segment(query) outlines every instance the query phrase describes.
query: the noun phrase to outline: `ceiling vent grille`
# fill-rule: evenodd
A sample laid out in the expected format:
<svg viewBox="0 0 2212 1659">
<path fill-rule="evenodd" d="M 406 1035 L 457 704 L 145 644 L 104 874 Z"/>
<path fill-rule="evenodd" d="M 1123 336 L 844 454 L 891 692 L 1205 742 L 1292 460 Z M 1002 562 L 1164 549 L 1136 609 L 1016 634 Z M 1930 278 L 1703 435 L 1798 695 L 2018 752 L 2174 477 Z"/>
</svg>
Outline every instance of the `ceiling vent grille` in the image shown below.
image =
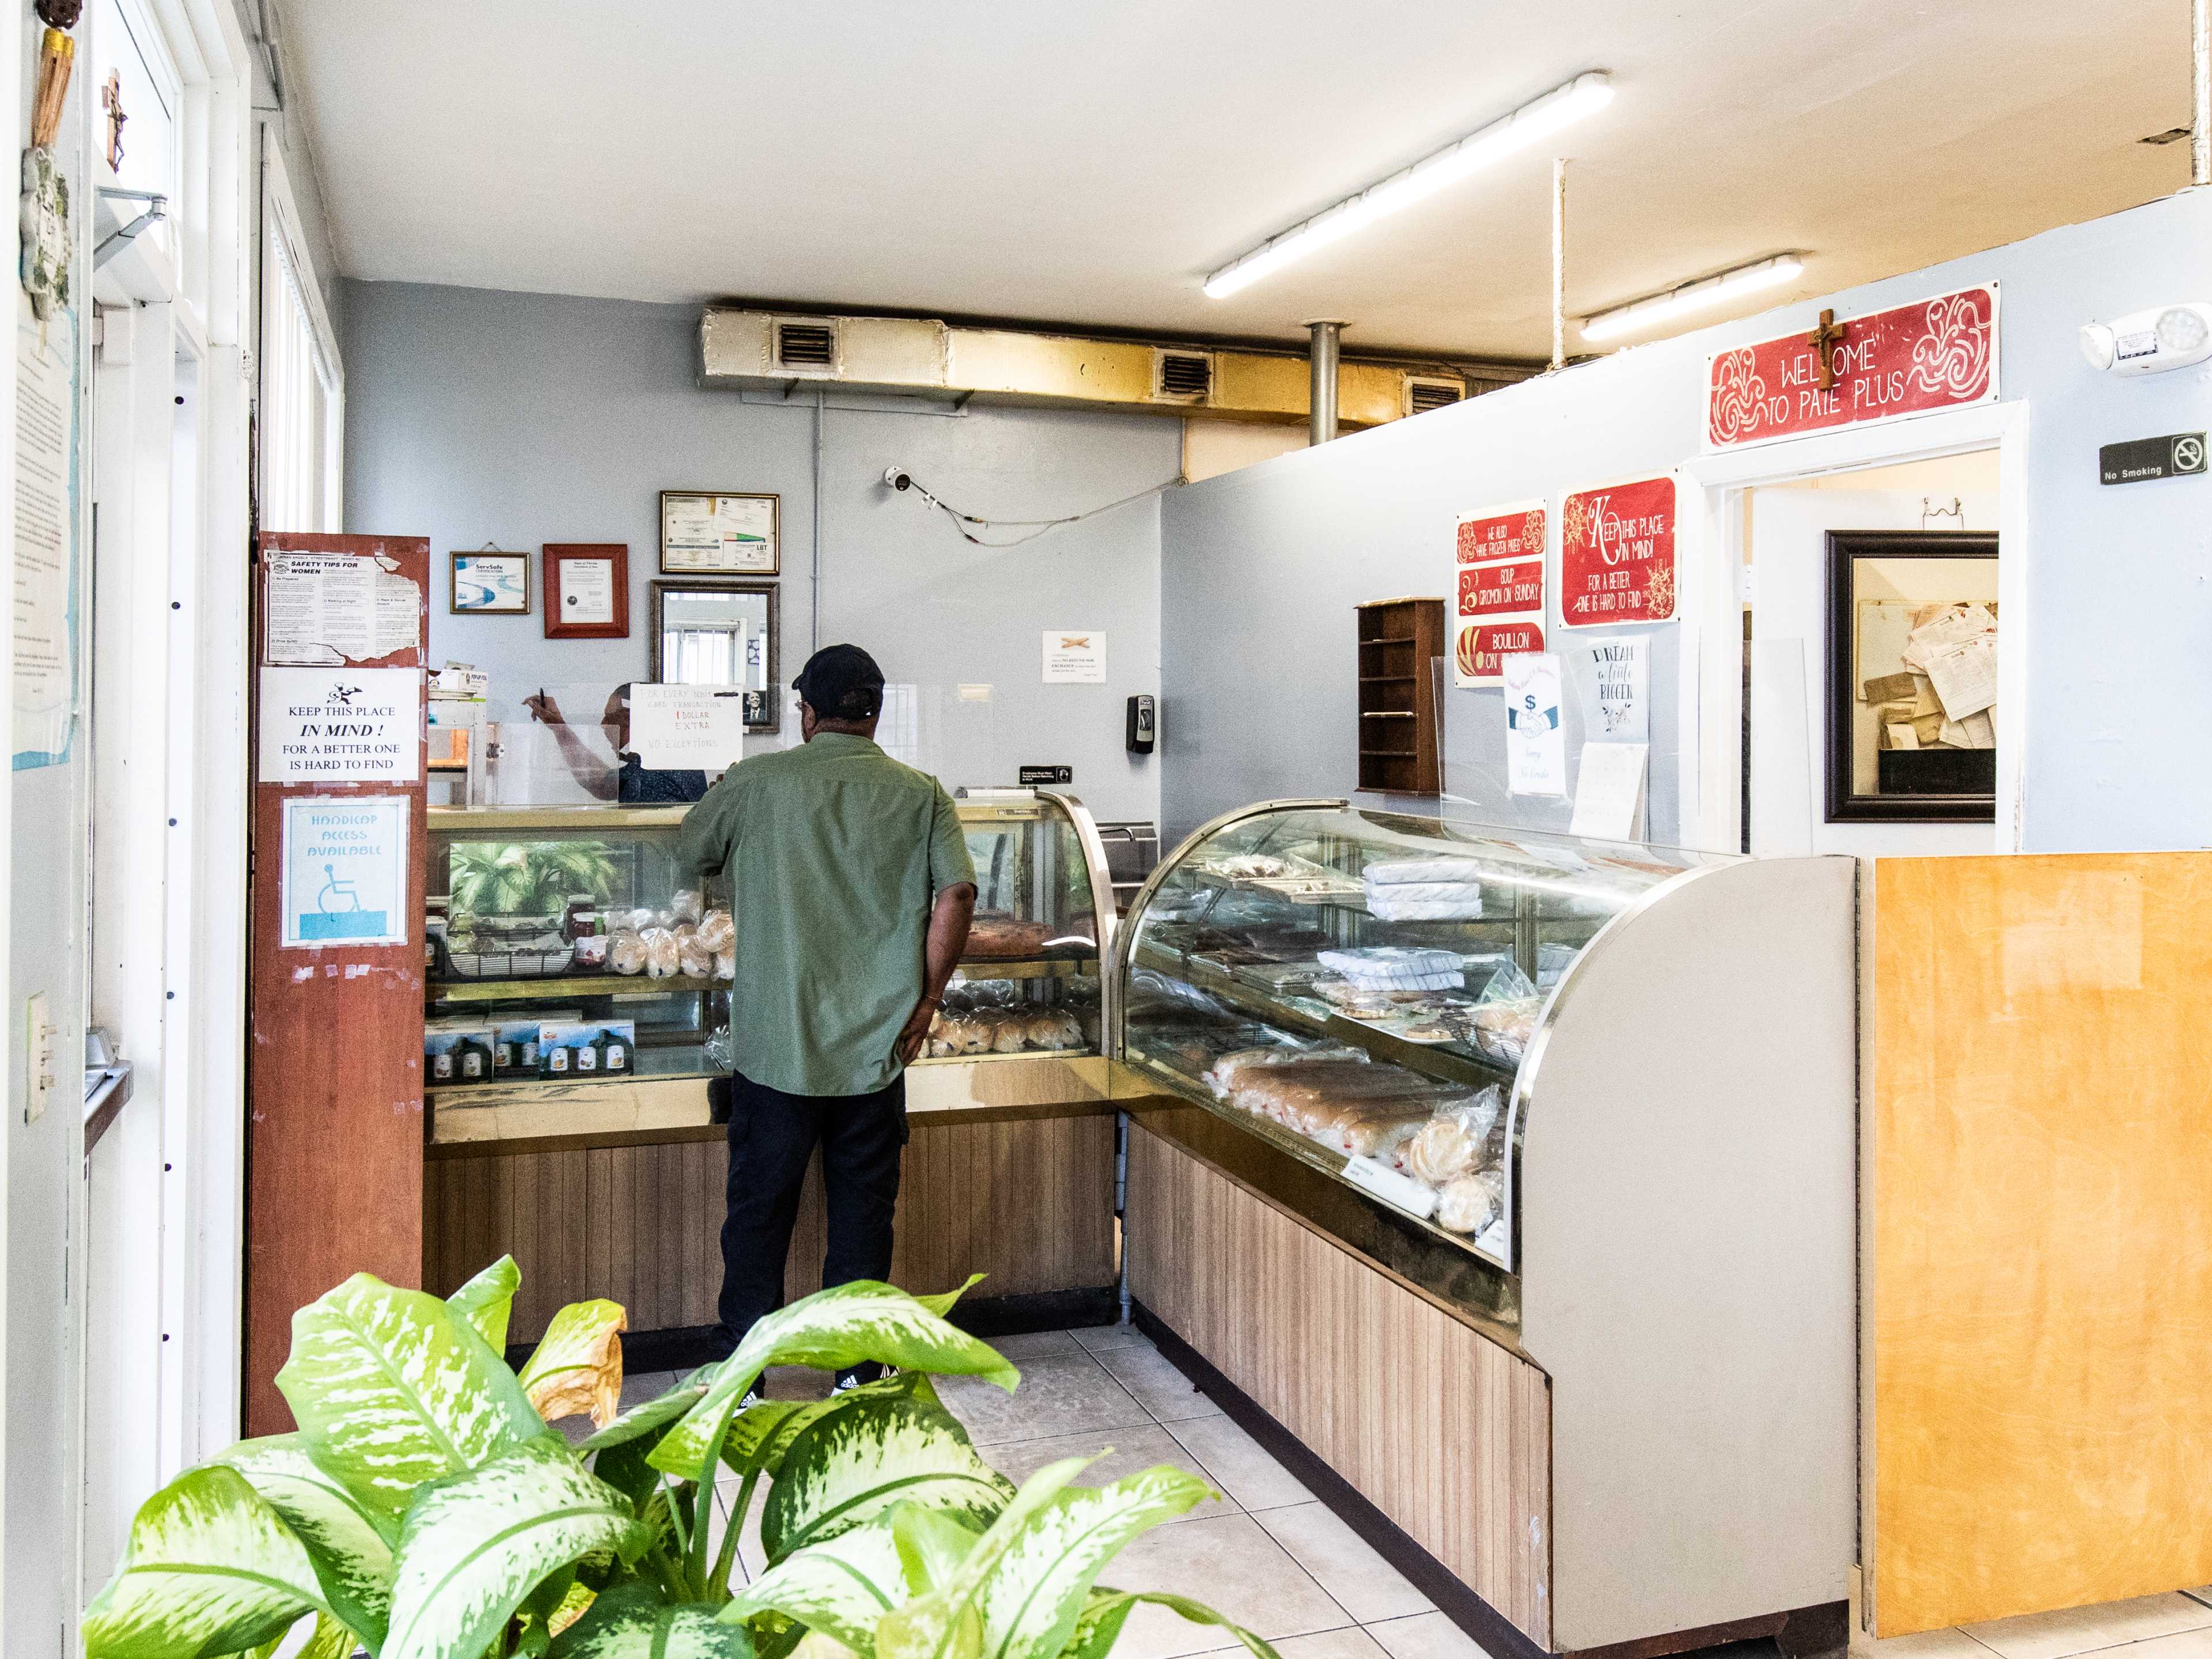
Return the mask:
<svg viewBox="0 0 2212 1659">
<path fill-rule="evenodd" d="M 1406 411 L 1408 416 L 1446 407 L 1464 399 L 1465 389 L 1462 382 L 1453 380 L 1409 375 L 1407 380 Z"/>
<path fill-rule="evenodd" d="M 1155 382 L 1153 391 L 1155 398 L 1183 401 L 1202 401 L 1212 392 L 1213 360 L 1209 354 L 1163 349 L 1155 352 Z"/>
<path fill-rule="evenodd" d="M 827 325 L 789 323 L 776 325 L 776 356 L 779 366 L 786 368 L 828 369 L 835 367 L 836 340 L 835 327 Z"/>
</svg>

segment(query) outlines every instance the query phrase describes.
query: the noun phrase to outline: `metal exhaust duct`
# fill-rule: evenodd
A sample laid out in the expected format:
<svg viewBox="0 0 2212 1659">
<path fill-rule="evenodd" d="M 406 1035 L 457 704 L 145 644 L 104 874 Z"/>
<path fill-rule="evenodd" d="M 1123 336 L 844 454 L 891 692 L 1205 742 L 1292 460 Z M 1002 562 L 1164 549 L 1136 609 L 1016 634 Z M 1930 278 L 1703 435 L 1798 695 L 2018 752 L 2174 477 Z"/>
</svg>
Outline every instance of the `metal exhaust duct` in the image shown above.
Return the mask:
<svg viewBox="0 0 2212 1659">
<path fill-rule="evenodd" d="M 1310 340 L 1310 443 L 1315 447 L 1334 440 L 1339 434 L 1340 335 L 1345 325 L 1340 319 L 1309 321 Z"/>
</svg>

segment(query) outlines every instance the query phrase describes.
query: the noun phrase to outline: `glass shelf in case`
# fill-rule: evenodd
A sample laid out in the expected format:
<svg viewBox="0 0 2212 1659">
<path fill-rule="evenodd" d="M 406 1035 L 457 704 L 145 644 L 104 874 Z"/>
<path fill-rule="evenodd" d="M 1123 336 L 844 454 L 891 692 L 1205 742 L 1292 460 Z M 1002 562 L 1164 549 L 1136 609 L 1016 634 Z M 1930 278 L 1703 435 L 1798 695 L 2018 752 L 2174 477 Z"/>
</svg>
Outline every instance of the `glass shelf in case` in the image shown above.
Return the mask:
<svg viewBox="0 0 2212 1659">
<path fill-rule="evenodd" d="M 1511 1272 L 1515 1255 L 1516 1152 L 1527 1091 L 1522 1076 L 1553 992 L 1600 932 L 1671 879 L 1734 858 L 1352 807 L 1343 802 L 1285 802 L 1233 812 L 1195 834 L 1155 875 L 1131 911 L 1119 949 L 1117 1056 L 1147 1083 L 1200 1104 L 1423 1225 L 1431 1235 Z"/>
</svg>

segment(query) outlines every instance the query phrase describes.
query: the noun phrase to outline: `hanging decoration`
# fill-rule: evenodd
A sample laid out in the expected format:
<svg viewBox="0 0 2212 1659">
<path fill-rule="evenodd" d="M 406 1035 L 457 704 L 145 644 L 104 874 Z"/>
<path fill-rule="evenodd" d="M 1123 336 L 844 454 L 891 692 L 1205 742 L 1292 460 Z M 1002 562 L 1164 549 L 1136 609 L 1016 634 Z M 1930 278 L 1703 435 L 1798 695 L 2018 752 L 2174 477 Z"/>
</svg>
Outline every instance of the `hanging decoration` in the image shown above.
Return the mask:
<svg viewBox="0 0 2212 1659">
<path fill-rule="evenodd" d="M 42 322 L 70 302 L 70 187 L 52 149 L 73 69 L 76 44 L 62 26 L 49 27 L 43 35 L 33 109 L 30 147 L 23 154 L 20 219 L 21 248 L 20 276 L 35 317 Z M 49 21 L 64 14 L 72 23 L 79 12 L 76 0 L 41 0 L 38 14 Z"/>
<path fill-rule="evenodd" d="M 66 31 L 75 27 L 82 14 L 82 0 L 38 0 L 33 9 L 40 20 L 54 29 Z"/>
</svg>

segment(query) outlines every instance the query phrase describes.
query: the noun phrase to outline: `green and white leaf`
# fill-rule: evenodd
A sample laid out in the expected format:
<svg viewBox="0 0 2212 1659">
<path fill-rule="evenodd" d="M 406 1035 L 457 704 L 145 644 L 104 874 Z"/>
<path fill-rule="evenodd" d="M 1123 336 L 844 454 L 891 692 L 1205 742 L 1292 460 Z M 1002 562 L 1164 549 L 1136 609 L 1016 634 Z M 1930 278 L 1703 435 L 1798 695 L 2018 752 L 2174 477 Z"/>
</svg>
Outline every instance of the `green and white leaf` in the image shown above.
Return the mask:
<svg viewBox="0 0 2212 1659">
<path fill-rule="evenodd" d="M 397 1518 L 423 1483 L 475 1467 L 546 1430 L 514 1375 L 467 1319 L 433 1296 L 390 1286 L 365 1273 L 355 1276 L 295 1314 L 292 1352 L 276 1378 L 318 1463 L 340 1480 L 373 1513 Z"/>
<path fill-rule="evenodd" d="M 612 1422 L 580 1443 L 580 1451 L 596 1451 L 656 1433 L 687 1414 L 706 1395 L 715 1367 L 704 1367 L 660 1395 L 623 1412 Z"/>
<path fill-rule="evenodd" d="M 786 1455 L 795 1437 L 823 1417 L 872 1399 L 910 1399 L 935 1407 L 941 1403 L 927 1375 L 917 1371 L 902 1372 L 816 1401 L 797 1401 L 764 1400 L 736 1415 L 723 1443 L 722 1462 L 741 1474 L 757 1467 L 773 1478 L 781 1478 Z"/>
<path fill-rule="evenodd" d="M 908 1591 L 890 1521 L 878 1518 L 784 1559 L 744 1586 L 720 1613 L 723 1622 L 735 1624 L 773 1611 L 811 1629 L 829 1635 L 866 1659 L 875 1659 L 875 1633 L 879 1620 L 908 1600 Z"/>
<path fill-rule="evenodd" d="M 599 1596 L 581 1619 L 554 1638 L 550 1659 L 752 1659 L 752 1644 L 742 1626 L 716 1622 L 715 1609 L 702 1605 L 662 1605 L 653 1586 L 641 1581 L 619 1587 Z"/>
<path fill-rule="evenodd" d="M 302 1437 L 296 1433 L 241 1441 L 215 1461 L 240 1473 L 305 1546 L 327 1604 L 375 1654 L 380 1645 L 387 1624 L 397 1526 L 370 1512 L 344 1486 L 314 1462 Z"/>
<path fill-rule="evenodd" d="M 1060 1653 L 1060 1659 L 1106 1659 L 1132 1610 L 1141 1602 L 1166 1607 L 1190 1623 L 1219 1627 L 1230 1633 L 1257 1659 L 1279 1659 L 1269 1643 L 1203 1604 L 1185 1597 L 1164 1592 L 1133 1593 L 1098 1587 L 1092 1590 L 1078 1619 L 1073 1634 Z"/>
<path fill-rule="evenodd" d="M 520 1269 L 510 1255 L 503 1256 L 478 1273 L 446 1300 L 448 1306 L 468 1320 L 495 1354 L 504 1355 L 513 1299 L 520 1285 Z"/>
<path fill-rule="evenodd" d="M 647 1548 L 649 1539 L 624 1495 L 586 1473 L 558 1436 L 548 1436 L 512 1449 L 482 1467 L 427 1486 L 410 1509 L 399 1544 L 385 1659 L 474 1659 L 484 1651 L 518 1607 L 542 1580 L 596 1551 L 611 1549 L 629 1562 Z"/>
<path fill-rule="evenodd" d="M 919 1597 L 954 1583 L 981 1534 L 944 1511 L 909 1504 L 897 1506 L 889 1513 L 909 1592 Z"/>
<path fill-rule="evenodd" d="M 702 1400 L 659 1443 L 651 1457 L 655 1466 L 686 1480 L 704 1481 L 717 1459 L 733 1412 L 747 1385 L 770 1365 L 795 1364 L 832 1370 L 872 1361 L 925 1372 L 980 1376 L 1012 1392 L 1019 1372 L 988 1345 L 949 1324 L 935 1309 L 951 1305 L 947 1296 L 924 1302 L 884 1283 L 860 1280 L 823 1290 L 757 1322 L 730 1358 L 722 1363 Z"/>
<path fill-rule="evenodd" d="M 763 1511 L 762 1541 L 771 1562 L 883 1513 L 896 1503 L 908 1502 L 949 1512 L 981 1531 L 1000 1515 L 1016 1489 L 980 1457 L 957 1419 L 941 1407 L 901 1398 L 878 1398 L 822 1417 L 794 1438 Z"/>
<path fill-rule="evenodd" d="M 81 1633 L 88 1659 L 193 1659 L 239 1653 L 282 1634 L 308 1611 L 330 1612 L 307 1548 L 238 1471 L 213 1464 L 190 1471 L 149 1498 L 134 1518 L 122 1562 L 83 1617 Z"/>
</svg>

